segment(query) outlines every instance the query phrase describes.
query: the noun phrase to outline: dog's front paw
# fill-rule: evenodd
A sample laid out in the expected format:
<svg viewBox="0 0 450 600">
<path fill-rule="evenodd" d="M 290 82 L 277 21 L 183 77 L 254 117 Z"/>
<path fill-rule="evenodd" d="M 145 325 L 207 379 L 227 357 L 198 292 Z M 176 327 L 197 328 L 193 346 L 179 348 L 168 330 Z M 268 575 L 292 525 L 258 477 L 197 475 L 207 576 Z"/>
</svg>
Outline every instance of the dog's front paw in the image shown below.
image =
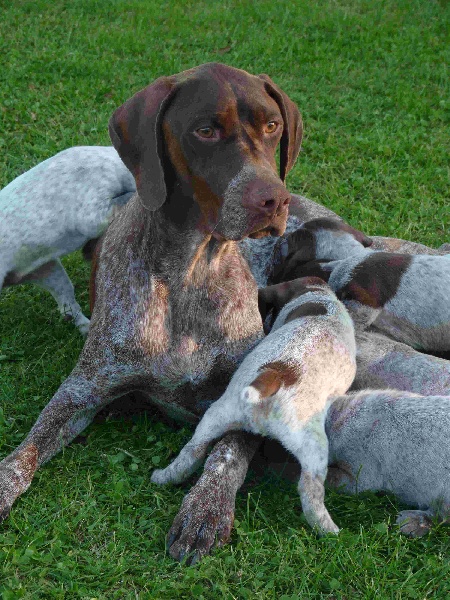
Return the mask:
<svg viewBox="0 0 450 600">
<path fill-rule="evenodd" d="M 187 565 L 196 563 L 214 547 L 224 545 L 229 539 L 234 520 L 234 513 L 235 493 L 228 489 L 225 482 L 201 478 L 188 495 L 184 499 L 180 510 L 169 532 L 167 544 L 170 555 L 178 561 L 185 561 Z"/>
<path fill-rule="evenodd" d="M 427 534 L 430 530 L 432 526 L 432 521 L 430 513 L 418 510 L 407 510 L 399 512 L 396 522 L 399 527 L 401 532 L 409 537 L 421 537 Z"/>
</svg>

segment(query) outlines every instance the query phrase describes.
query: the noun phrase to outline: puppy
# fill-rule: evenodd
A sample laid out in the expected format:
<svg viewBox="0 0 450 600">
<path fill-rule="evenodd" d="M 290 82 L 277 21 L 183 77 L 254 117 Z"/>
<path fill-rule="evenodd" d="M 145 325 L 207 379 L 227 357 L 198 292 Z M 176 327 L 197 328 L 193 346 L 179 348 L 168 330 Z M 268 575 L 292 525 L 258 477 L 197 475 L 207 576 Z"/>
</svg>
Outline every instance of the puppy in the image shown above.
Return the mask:
<svg viewBox="0 0 450 600">
<path fill-rule="evenodd" d="M 450 396 L 423 396 L 396 390 L 366 390 L 330 399 L 332 402 L 326 417 L 326 430 L 329 441 L 329 465 L 327 483 L 347 493 L 355 493 L 368 490 L 394 492 L 403 502 L 417 507 L 421 510 L 406 510 L 399 513 L 397 521 L 403 533 L 416 537 L 424 535 L 431 528 L 431 517 L 436 516 L 445 522 L 450 517 L 450 447 L 448 443 L 448 433 L 450 429 Z"/>
<path fill-rule="evenodd" d="M 339 532 L 324 504 L 324 482 L 327 470 L 328 444 L 324 429 L 325 409 L 329 395 L 342 393 L 350 387 L 355 374 L 355 341 L 352 321 L 344 307 L 324 282 L 316 278 L 307 278 L 260 290 L 260 306 L 276 313 L 275 321 L 271 332 L 244 360 L 236 372 L 223 396 L 210 407 L 197 427 L 193 437 L 169 466 L 152 474 L 152 481 L 160 484 L 181 482 L 195 470 L 205 455 L 209 443 L 230 430 L 239 429 L 273 437 L 280 441 L 301 463 L 302 471 L 298 487 L 305 516 L 309 524 L 321 533 Z"/>
<path fill-rule="evenodd" d="M 367 315 L 367 325 L 397 340 L 415 348 L 425 350 L 445 351 L 450 349 L 450 304 L 448 300 L 450 293 L 450 255 L 438 256 L 399 254 L 372 251 L 369 247 L 370 239 L 360 232 L 339 221 L 323 218 L 310 221 L 287 237 L 284 248 L 285 261 L 273 278 L 274 282 L 307 275 L 315 275 L 326 279 L 330 287 L 345 304 L 349 303 L 365 308 Z"/>
<path fill-rule="evenodd" d="M 409 346 L 391 339 L 378 332 L 361 330 L 355 325 L 357 350 L 356 358 L 357 364 L 356 376 L 352 385 L 352 390 L 375 389 L 386 389 L 390 388 L 407 391 L 423 395 L 437 395 L 450 396 L 450 361 L 434 356 L 418 352 Z M 352 318 L 354 313 L 350 312 Z"/>
<path fill-rule="evenodd" d="M 68 319 L 72 319 L 83 335 L 87 333 L 89 323 L 75 299 L 73 286 L 60 261 L 60 257 L 84 247 L 86 257 L 90 252 L 94 242 L 106 229 L 115 211 L 126 203 L 135 192 L 135 181 L 113 147 L 86 147 L 70 148 L 44 161 L 18 177 L 0 191 L 0 287 L 27 282 L 32 282 L 48 290 L 54 297 L 62 314 Z"/>
</svg>

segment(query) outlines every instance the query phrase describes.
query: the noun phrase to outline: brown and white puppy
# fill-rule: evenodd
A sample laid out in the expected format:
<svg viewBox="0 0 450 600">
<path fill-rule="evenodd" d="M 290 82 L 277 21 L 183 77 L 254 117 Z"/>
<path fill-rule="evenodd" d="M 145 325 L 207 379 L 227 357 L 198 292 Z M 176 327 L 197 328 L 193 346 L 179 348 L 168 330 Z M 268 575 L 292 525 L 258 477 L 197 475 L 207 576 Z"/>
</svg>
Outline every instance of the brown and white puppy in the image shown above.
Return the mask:
<svg viewBox="0 0 450 600">
<path fill-rule="evenodd" d="M 368 248 L 369 239 L 363 234 L 338 221 L 324 218 L 305 223 L 300 229 L 289 235 L 286 241 L 287 254 L 285 263 L 274 276 L 275 281 L 285 280 L 295 276 L 316 275 L 327 280 L 330 286 L 344 303 L 366 309 L 367 325 L 386 334 L 395 339 L 418 349 L 443 351 L 450 350 L 450 304 L 448 300 L 450 293 L 450 256 L 415 255 L 375 252 Z"/>
<path fill-rule="evenodd" d="M 297 458 L 303 468 L 298 487 L 305 516 L 309 524 L 321 533 L 339 532 L 325 507 L 323 486 L 327 471 L 328 445 L 324 427 L 325 411 L 329 397 L 347 390 L 352 383 L 355 373 L 355 344 L 353 323 L 346 310 L 326 284 L 318 278 L 304 278 L 260 290 L 261 303 L 276 310 L 277 314 L 271 332 L 244 360 L 232 378 L 226 391 L 207 411 L 197 427 L 193 437 L 169 466 L 152 474 L 152 481 L 161 484 L 182 482 L 197 468 L 207 452 L 208 444 L 231 430 L 241 429 L 275 438 Z"/>
<path fill-rule="evenodd" d="M 444 522 L 450 519 L 450 446 L 447 441 L 450 428 L 450 396 L 423 396 L 402 391 L 388 390 L 365 390 L 333 399 L 326 418 L 326 430 L 329 442 L 329 467 L 327 483 L 346 493 L 359 493 L 367 490 L 393 492 L 404 502 L 420 509 L 399 512 L 397 521 L 402 532 L 410 536 L 419 537 L 428 532 L 432 524 L 431 519 L 434 515 Z"/>
</svg>

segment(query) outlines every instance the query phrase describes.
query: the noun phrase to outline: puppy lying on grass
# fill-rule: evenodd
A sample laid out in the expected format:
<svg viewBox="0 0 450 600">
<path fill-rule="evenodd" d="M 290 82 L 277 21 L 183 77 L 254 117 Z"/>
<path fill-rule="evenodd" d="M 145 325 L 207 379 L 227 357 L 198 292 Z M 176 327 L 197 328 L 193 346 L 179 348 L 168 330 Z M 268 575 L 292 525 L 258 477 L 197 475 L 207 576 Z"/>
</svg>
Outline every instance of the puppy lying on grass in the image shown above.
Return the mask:
<svg viewBox="0 0 450 600">
<path fill-rule="evenodd" d="M 445 522 L 450 516 L 450 446 L 447 441 L 450 428 L 450 396 L 423 396 L 396 390 L 364 390 L 332 399 L 326 420 L 326 430 L 329 441 L 329 465 L 327 483 L 346 493 L 355 493 L 368 490 L 392 492 L 407 504 L 416 506 L 421 510 L 406 510 L 399 513 L 397 521 L 402 532 L 412 537 L 420 537 L 430 530 L 433 515 Z"/>
<path fill-rule="evenodd" d="M 438 256 L 416 255 L 376 252 L 367 247 L 371 239 L 341 221 L 325 218 L 308 221 L 285 239 L 281 251 L 286 257 L 284 262 L 273 276 L 272 281 L 277 282 L 308 275 L 315 275 L 327 280 L 330 287 L 345 304 L 353 304 L 366 310 L 366 325 L 385 333 L 394 339 L 418 349 L 440 351 L 450 350 L 450 255 Z"/>
<path fill-rule="evenodd" d="M 271 332 L 244 360 L 234 375 L 226 391 L 207 411 L 197 427 L 193 437 L 181 451 L 177 458 L 165 469 L 153 471 L 152 481 L 161 484 L 182 482 L 197 468 L 204 457 L 209 443 L 231 430 L 241 429 L 276 438 L 300 461 L 302 470 L 298 487 L 304 514 L 309 524 L 321 533 L 339 532 L 324 504 L 324 481 L 327 473 L 328 445 L 324 424 L 327 401 L 330 396 L 343 393 L 350 387 L 355 374 L 355 344 L 353 324 L 346 310 L 326 284 L 318 278 L 306 278 L 260 290 L 260 305 L 264 312 L 274 309 L 276 316 Z"/>
</svg>

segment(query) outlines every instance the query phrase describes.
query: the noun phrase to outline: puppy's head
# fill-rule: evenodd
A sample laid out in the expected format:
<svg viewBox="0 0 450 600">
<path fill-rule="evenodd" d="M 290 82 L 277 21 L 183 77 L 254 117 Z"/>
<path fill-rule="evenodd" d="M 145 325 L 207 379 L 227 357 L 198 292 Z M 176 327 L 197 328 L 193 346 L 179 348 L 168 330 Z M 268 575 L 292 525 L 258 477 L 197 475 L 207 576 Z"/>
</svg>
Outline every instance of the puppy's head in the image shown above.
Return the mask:
<svg viewBox="0 0 450 600">
<path fill-rule="evenodd" d="M 300 278 L 270 286 L 260 289 L 258 293 L 258 303 L 259 309 L 264 325 L 264 329 L 267 334 L 271 329 L 278 315 L 284 306 L 296 298 L 313 291 L 325 292 L 329 289 L 326 283 L 322 278 L 312 276 Z"/>
<path fill-rule="evenodd" d="M 330 218 L 318 218 L 304 223 L 301 227 L 278 242 L 274 250 L 272 262 L 274 266 L 270 281 L 275 283 L 309 275 L 323 276 L 320 271 L 312 272 L 304 269 L 304 264 L 313 261 L 320 261 L 341 260 L 371 245 L 373 241 L 362 232 L 339 220 Z"/>
</svg>

